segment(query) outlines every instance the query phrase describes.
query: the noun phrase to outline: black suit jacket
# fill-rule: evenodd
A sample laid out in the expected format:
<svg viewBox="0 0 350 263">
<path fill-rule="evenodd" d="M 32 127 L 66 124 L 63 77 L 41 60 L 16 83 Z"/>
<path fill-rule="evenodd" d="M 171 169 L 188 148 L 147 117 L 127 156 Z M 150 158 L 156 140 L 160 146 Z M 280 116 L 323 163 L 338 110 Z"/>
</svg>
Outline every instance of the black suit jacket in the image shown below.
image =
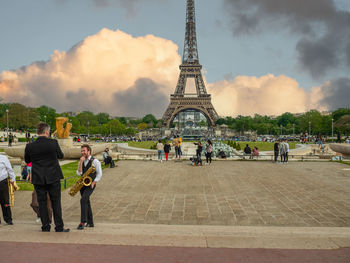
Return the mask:
<svg viewBox="0 0 350 263">
<path fill-rule="evenodd" d="M 25 162 L 28 163 L 32 162 L 32 183 L 39 185 L 51 184 L 56 182 L 63 178 L 62 171 L 59 164 L 58 159 L 62 159 L 64 156 L 57 141 L 58 140 L 51 139 L 44 137 L 39 137 L 36 141 L 27 145 L 25 149 Z"/>
</svg>

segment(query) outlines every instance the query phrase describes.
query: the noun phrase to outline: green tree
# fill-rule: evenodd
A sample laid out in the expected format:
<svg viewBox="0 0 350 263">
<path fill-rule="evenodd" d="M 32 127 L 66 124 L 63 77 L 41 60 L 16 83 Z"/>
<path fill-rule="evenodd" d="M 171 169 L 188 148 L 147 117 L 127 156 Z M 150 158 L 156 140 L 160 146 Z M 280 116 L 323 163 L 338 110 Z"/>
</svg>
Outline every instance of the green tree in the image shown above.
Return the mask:
<svg viewBox="0 0 350 263">
<path fill-rule="evenodd" d="M 108 113 L 98 113 L 96 116 L 96 117 L 98 124 L 105 124 L 109 122 L 110 118 L 110 117 Z"/>
<path fill-rule="evenodd" d="M 150 123 L 156 124 L 157 122 L 157 120 L 154 115 L 150 114 L 147 114 L 147 115 L 143 117 L 142 122 L 149 124 Z"/>
<path fill-rule="evenodd" d="M 334 122 L 337 122 L 342 116 L 346 115 L 350 115 L 350 109 L 348 108 L 341 108 L 337 110 L 332 113 L 332 115 Z"/>
<path fill-rule="evenodd" d="M 48 123 L 51 127 L 52 131 L 56 129 L 56 122 L 55 120 L 58 115 L 56 112 L 56 110 L 50 107 L 43 105 L 36 109 L 38 113 L 40 121 Z"/>
<path fill-rule="evenodd" d="M 141 123 L 137 125 L 138 130 L 145 130 L 147 128 L 147 124 L 145 123 Z"/>
<path fill-rule="evenodd" d="M 294 115 L 288 112 L 285 113 L 281 115 L 282 116 L 277 117 L 277 122 L 278 126 L 282 126 L 281 125 L 285 127 L 289 124 L 291 124 L 295 123 L 296 119 Z"/>
</svg>

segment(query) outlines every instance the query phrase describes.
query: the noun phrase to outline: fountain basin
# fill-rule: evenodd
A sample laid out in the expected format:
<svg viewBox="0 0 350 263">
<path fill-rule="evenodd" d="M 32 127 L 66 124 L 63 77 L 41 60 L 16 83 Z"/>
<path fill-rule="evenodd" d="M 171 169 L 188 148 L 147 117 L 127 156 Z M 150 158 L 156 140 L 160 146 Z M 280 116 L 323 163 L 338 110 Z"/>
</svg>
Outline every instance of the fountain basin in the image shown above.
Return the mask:
<svg viewBox="0 0 350 263">
<path fill-rule="evenodd" d="M 350 158 L 350 144 L 343 144 L 335 143 L 331 143 L 329 146 L 334 152 L 342 154 L 343 158 Z"/>
</svg>

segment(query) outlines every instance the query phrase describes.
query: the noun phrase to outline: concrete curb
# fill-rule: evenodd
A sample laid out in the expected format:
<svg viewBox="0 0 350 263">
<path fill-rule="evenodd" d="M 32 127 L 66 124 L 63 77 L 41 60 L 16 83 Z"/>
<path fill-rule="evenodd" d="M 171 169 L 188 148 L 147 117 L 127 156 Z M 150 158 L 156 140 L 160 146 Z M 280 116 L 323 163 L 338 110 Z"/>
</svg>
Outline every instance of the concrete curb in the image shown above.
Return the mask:
<svg viewBox="0 0 350 263">
<path fill-rule="evenodd" d="M 98 224 L 93 228 L 88 228 L 82 231 L 76 230 L 76 224 L 72 223 L 66 223 L 66 226 L 71 228 L 71 233 L 44 233 L 40 231 L 40 224 L 35 224 L 31 222 L 18 222 L 13 226 L 0 226 L 0 241 L 17 242 L 51 243 L 74 244 L 126 245 L 133 246 L 187 247 L 220 248 L 255 248 L 278 249 L 337 249 L 346 247 L 350 247 L 350 228 L 334 227 L 255 227 L 233 226 L 235 227 L 217 226 L 160 225 L 132 224 Z"/>
</svg>

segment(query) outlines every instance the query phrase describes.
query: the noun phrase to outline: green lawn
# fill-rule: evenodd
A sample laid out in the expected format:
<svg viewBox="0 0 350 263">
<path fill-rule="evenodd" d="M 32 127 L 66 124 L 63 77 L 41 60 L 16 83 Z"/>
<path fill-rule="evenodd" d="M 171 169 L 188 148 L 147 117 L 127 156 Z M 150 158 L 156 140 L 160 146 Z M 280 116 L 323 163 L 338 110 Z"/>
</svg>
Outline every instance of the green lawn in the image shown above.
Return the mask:
<svg viewBox="0 0 350 263">
<path fill-rule="evenodd" d="M 76 162 L 69 163 L 61 166 L 64 178 L 68 178 L 76 175 L 76 171 L 78 166 L 78 161 L 74 161 Z M 32 184 L 24 181 L 19 181 L 19 177 L 17 177 L 17 184 L 20 188 L 20 190 L 25 191 L 33 191 L 34 187 Z M 80 178 L 77 176 L 66 180 L 66 185 L 67 189 L 71 187 L 71 186 Z M 61 189 L 64 190 L 64 180 L 61 180 Z M 105 166 L 103 162 L 102 163 L 102 169 L 103 169 L 109 166 Z"/>
<path fill-rule="evenodd" d="M 134 147 L 146 149 L 149 149 L 156 143 L 152 141 L 144 141 L 140 142 L 130 141 L 132 142 L 128 142 L 128 144 L 130 147 Z"/>
<path fill-rule="evenodd" d="M 274 143 L 272 142 L 236 142 L 236 144 L 239 143 L 241 147 L 242 151 L 245 147 L 247 143 L 252 149 L 255 146 L 257 146 L 260 152 L 261 151 L 273 151 Z M 288 142 L 289 144 L 290 149 L 295 149 L 295 145 L 300 143 L 298 142 Z"/>
<path fill-rule="evenodd" d="M 4 152 L 4 149 L 0 148 L 0 152 Z"/>
</svg>

